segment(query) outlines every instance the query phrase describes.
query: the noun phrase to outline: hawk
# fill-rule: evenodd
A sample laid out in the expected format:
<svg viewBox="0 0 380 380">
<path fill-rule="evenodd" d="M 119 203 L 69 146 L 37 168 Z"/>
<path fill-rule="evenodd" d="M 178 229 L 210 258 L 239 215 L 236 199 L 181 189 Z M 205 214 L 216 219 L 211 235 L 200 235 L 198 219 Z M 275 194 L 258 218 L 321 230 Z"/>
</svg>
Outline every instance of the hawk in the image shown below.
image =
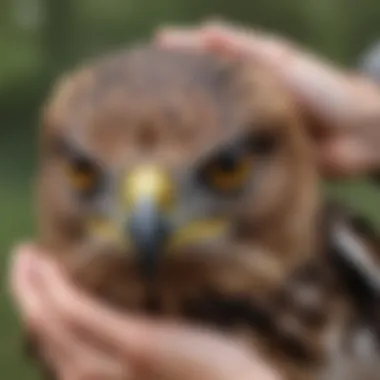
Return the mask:
<svg viewBox="0 0 380 380">
<path fill-rule="evenodd" d="M 67 269 L 78 285 L 110 306 L 126 313 L 132 311 L 202 325 L 235 334 L 260 351 L 288 380 L 327 379 L 376 379 L 379 373 L 379 321 L 378 317 L 379 273 L 377 269 L 380 248 L 377 236 L 360 218 L 343 208 L 328 204 L 321 196 L 318 173 L 304 115 L 289 93 L 272 75 L 259 65 L 244 58 L 222 58 L 203 52 L 179 52 L 144 44 L 94 59 L 60 79 L 43 110 L 37 185 L 39 240 Z"/>
</svg>

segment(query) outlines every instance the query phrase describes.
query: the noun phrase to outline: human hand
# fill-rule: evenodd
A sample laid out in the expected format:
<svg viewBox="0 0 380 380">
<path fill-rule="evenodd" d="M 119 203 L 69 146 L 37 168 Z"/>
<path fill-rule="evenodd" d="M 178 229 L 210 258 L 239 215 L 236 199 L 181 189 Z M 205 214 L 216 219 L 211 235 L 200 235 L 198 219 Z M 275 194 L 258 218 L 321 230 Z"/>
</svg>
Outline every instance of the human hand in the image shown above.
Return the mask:
<svg viewBox="0 0 380 380">
<path fill-rule="evenodd" d="M 25 246 L 19 248 L 13 255 L 14 260 L 11 269 L 11 288 L 24 322 L 36 335 L 50 364 L 56 371 L 60 379 L 67 380 L 96 379 L 121 379 L 200 380 L 279 380 L 280 377 L 244 346 L 228 337 L 207 331 L 148 319 L 130 315 L 121 315 L 102 306 L 78 290 L 72 285 L 54 262 L 47 258 L 35 246 Z"/>
<path fill-rule="evenodd" d="M 336 177 L 369 174 L 380 169 L 380 88 L 368 78 L 340 69 L 285 40 L 278 37 L 257 31 L 240 28 L 224 24 L 206 24 L 193 28 L 165 28 L 157 32 L 156 40 L 158 45 L 178 49 L 199 49 L 231 56 L 245 56 L 264 66 L 268 67 L 293 94 L 296 100 L 309 117 L 311 131 L 316 137 L 316 152 L 325 175 Z"/>
</svg>

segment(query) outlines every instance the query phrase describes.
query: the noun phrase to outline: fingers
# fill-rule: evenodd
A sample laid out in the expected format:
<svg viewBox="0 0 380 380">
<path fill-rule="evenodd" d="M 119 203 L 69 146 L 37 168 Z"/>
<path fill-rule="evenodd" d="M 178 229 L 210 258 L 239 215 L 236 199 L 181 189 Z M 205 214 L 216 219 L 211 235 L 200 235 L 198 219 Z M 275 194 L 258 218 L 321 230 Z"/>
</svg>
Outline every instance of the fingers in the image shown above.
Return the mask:
<svg viewBox="0 0 380 380">
<path fill-rule="evenodd" d="M 379 141 L 378 136 L 373 139 L 371 119 L 379 120 L 380 91 L 376 85 L 362 76 L 355 76 L 295 46 L 291 43 L 276 36 L 222 23 L 208 23 L 195 28 L 167 28 L 159 30 L 156 37 L 157 44 L 165 47 L 179 49 L 199 49 L 231 56 L 245 56 L 268 68 L 291 93 L 307 117 L 316 121 L 311 125 L 305 125 L 311 129 L 316 126 L 320 132 L 328 135 L 329 142 L 317 151 L 324 176 L 332 177 L 353 176 L 366 173 L 373 168 L 377 169 L 380 161 L 378 150 L 369 149 L 374 143 L 378 145 Z M 337 134 L 342 141 L 333 138 Z"/>
<path fill-rule="evenodd" d="M 334 68 L 332 64 L 324 62 L 320 59 L 301 49 L 294 46 L 290 42 L 269 34 L 224 24 L 208 24 L 192 29 L 169 28 L 160 30 L 157 34 L 157 43 L 162 46 L 173 48 L 191 48 L 195 46 L 212 52 L 219 52 L 232 55 L 244 55 L 256 61 L 269 68 L 290 90 L 295 95 L 298 102 L 307 108 L 310 113 L 318 119 L 326 121 L 325 125 L 335 128 L 342 125 L 342 120 L 349 112 L 351 117 L 352 109 L 347 112 L 347 106 L 357 104 L 357 97 L 345 75 Z"/>
<path fill-rule="evenodd" d="M 115 345 L 120 345 L 120 331 L 123 331 L 124 336 L 128 336 L 128 341 L 139 342 L 141 337 L 135 334 L 135 326 L 144 323 L 132 317 L 122 316 L 92 299 L 80 290 L 75 288 L 56 263 L 48 259 L 38 261 L 36 270 L 40 280 L 40 291 L 51 309 L 64 321 L 67 326 L 77 332 L 84 334 L 88 333 L 94 340 L 99 339 L 101 344 L 110 341 L 115 341 Z M 99 334 L 91 334 L 99 330 Z M 131 321 L 131 327 L 129 328 L 129 321 Z"/>
<path fill-rule="evenodd" d="M 54 299 L 59 299 L 61 293 L 46 292 L 47 287 L 51 287 L 51 284 L 47 284 L 44 276 L 40 275 L 41 260 L 35 259 L 43 252 L 37 252 L 35 247 L 29 246 L 22 246 L 15 252 L 12 267 L 11 286 L 24 319 L 37 338 L 43 357 L 56 372 L 63 378 L 72 380 L 86 378 L 98 378 L 127 379 L 128 371 L 124 360 L 120 360 L 116 353 L 107 351 L 104 347 L 99 348 L 93 345 L 93 341 L 83 341 L 81 336 L 77 335 L 75 330 L 68 328 L 66 319 L 59 301 L 54 303 L 51 298 L 54 293 Z"/>
<path fill-rule="evenodd" d="M 159 45 L 166 48 L 184 49 L 199 50 L 205 50 L 206 46 L 202 31 L 199 29 L 195 29 L 179 27 L 170 27 L 158 30 L 155 37 L 155 42 Z"/>
<path fill-rule="evenodd" d="M 46 345 L 51 355 L 51 359 L 59 370 L 63 378 L 76 379 L 78 373 L 89 373 L 95 375 L 112 373 L 116 380 L 121 372 L 125 378 L 127 372 L 125 361 L 130 365 L 128 374 L 137 374 L 143 378 L 157 375 L 169 380 L 179 378 L 192 380 L 195 376 L 200 380 L 219 380 L 235 378 L 246 379 L 256 378 L 265 379 L 277 379 L 274 374 L 244 347 L 226 337 L 217 335 L 210 332 L 171 324 L 156 323 L 131 316 L 120 316 L 116 313 L 103 308 L 74 289 L 55 264 L 46 259 L 39 260 L 29 251 L 19 253 L 14 263 L 14 284 L 20 304 L 24 304 L 27 297 L 38 287 L 39 300 L 32 303 L 33 307 L 22 306 L 26 315 L 40 315 L 38 310 L 44 310 L 44 318 L 38 317 L 44 323 L 37 325 L 40 335 L 46 338 Z M 25 278 L 33 279 L 33 286 L 29 283 L 24 283 Z M 86 342 L 85 337 L 92 338 Z M 24 287 L 29 285 L 29 291 Z"/>
<path fill-rule="evenodd" d="M 75 288 L 64 275 L 58 265 L 41 252 L 28 246 L 23 246 L 15 253 L 11 269 L 11 287 L 25 323 L 33 329 L 38 330 L 39 335 L 47 335 L 49 340 L 61 342 L 61 346 L 70 346 L 77 343 L 72 338 L 72 334 L 76 335 L 81 339 L 91 340 L 91 344 L 100 347 L 104 350 L 125 354 L 130 349 L 132 353 L 139 351 L 140 343 L 145 341 L 144 334 L 140 332 L 138 327 L 144 324 L 143 320 L 138 320 L 132 317 L 122 316 L 103 307 Z M 60 334 L 59 327 L 61 323 L 63 334 L 71 335 L 70 340 Z"/>
<path fill-rule="evenodd" d="M 27 324 L 33 323 L 31 324 L 39 323 L 40 311 L 43 307 L 41 303 L 42 301 L 40 297 L 33 290 L 33 286 L 36 286 L 38 280 L 34 275 L 32 268 L 34 256 L 36 249 L 36 247 L 31 244 L 24 244 L 16 249 L 11 256 L 10 272 L 11 276 L 9 282 L 15 300 L 21 312 L 21 316 Z"/>
<path fill-rule="evenodd" d="M 185 379 L 212 380 L 247 379 L 278 380 L 280 376 L 270 368 L 243 345 L 229 337 L 220 335 L 210 331 L 186 327 L 178 325 L 156 325 L 150 329 L 151 339 L 147 341 L 141 356 L 142 361 L 152 373 L 163 375 L 168 379 Z"/>
<path fill-rule="evenodd" d="M 340 74 L 334 71 L 332 67 L 323 63 L 318 59 L 295 47 L 289 41 L 258 31 L 250 30 L 225 24 L 214 24 L 205 24 L 197 28 L 166 28 L 157 32 L 156 40 L 157 44 L 168 48 L 183 49 L 199 49 L 231 56 L 244 56 L 269 69 L 295 97 L 297 102 L 313 117 L 319 121 L 318 126 L 334 127 L 341 124 L 342 104 L 345 105 L 350 95 L 346 94 L 345 82 Z"/>
<path fill-rule="evenodd" d="M 91 342 L 83 341 L 65 326 L 64 321 L 57 319 L 54 325 L 48 322 L 48 327 L 40 328 L 39 333 L 41 337 L 41 346 L 43 349 L 44 356 L 55 370 L 62 378 L 66 378 L 71 380 L 78 379 L 96 378 L 129 379 L 129 373 L 128 368 L 124 360 L 120 360 L 115 353 L 110 353 L 102 348 L 94 347 Z"/>
<path fill-rule="evenodd" d="M 256 373 L 265 378 L 271 379 L 276 377 L 259 360 L 253 361 L 253 355 L 244 347 L 232 342 L 228 338 L 200 330 L 186 328 L 182 326 L 148 321 L 130 316 L 121 316 L 96 304 L 74 292 L 68 283 L 59 274 L 57 267 L 45 263 L 44 273 L 49 284 L 46 291 L 53 297 L 51 289 L 54 289 L 55 306 L 64 317 L 69 326 L 83 335 L 91 336 L 93 342 L 100 346 L 107 347 L 119 355 L 133 367 L 133 373 L 148 377 L 154 374 L 167 379 L 189 379 L 220 380 L 238 377 L 242 379 Z M 223 362 L 220 358 L 229 358 Z M 216 362 L 223 363 L 215 366 Z"/>
<path fill-rule="evenodd" d="M 251 30 L 235 26 L 233 27 L 226 24 L 213 22 L 205 24 L 197 28 L 165 28 L 158 31 L 156 35 L 156 40 L 157 44 L 167 48 L 194 49 L 205 50 L 217 53 L 234 56 L 247 56 L 252 59 L 270 66 L 275 65 L 276 68 L 280 64 L 286 64 L 286 61 L 296 57 L 291 47 L 290 43 L 268 34 L 264 34 L 257 30 Z"/>
</svg>

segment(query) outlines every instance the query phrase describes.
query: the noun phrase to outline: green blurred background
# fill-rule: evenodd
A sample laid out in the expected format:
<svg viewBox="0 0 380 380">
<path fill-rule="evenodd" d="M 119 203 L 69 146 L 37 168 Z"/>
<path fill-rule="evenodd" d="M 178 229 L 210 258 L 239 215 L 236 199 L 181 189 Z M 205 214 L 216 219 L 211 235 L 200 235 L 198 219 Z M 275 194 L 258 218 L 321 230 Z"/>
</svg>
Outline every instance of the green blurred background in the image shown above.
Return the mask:
<svg viewBox="0 0 380 380">
<path fill-rule="evenodd" d="M 4 285 L 6 281 L 7 259 L 11 248 L 18 240 L 34 236 L 32 191 L 35 156 L 35 145 L 39 108 L 55 76 L 83 59 L 114 48 L 124 46 L 133 40 L 149 37 L 159 25 L 200 22 L 211 17 L 222 17 L 226 19 L 279 32 L 307 46 L 342 65 L 354 67 L 360 52 L 380 36 L 380 1 L 374 0 L 147 0 L 0 0 L 0 212 L 3 221 L 0 225 L 1 273 Z M 35 376 L 20 354 L 19 347 L 20 343 L 18 326 L 6 289 L 3 285 L 0 295 L 0 378 L 23 379 Z M 380 213 L 376 213 L 380 198 L 373 187 L 364 182 L 357 181 L 351 183 L 335 184 L 328 189 L 363 211 L 379 223 Z"/>
</svg>

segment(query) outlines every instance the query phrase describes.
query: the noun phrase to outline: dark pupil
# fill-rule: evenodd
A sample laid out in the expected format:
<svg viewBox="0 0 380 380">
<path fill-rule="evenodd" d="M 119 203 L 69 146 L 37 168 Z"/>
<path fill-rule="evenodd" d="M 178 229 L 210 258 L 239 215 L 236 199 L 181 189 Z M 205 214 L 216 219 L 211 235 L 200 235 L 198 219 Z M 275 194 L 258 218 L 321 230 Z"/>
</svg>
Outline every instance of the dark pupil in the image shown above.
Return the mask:
<svg viewBox="0 0 380 380">
<path fill-rule="evenodd" d="M 224 154 L 220 156 L 219 157 L 217 163 L 219 169 L 225 172 L 232 172 L 236 170 L 238 168 L 240 159 L 241 157 L 237 154 L 229 153 L 231 154 Z"/>
<path fill-rule="evenodd" d="M 267 132 L 261 132 L 251 137 L 249 143 L 251 151 L 255 154 L 259 154 L 262 155 L 271 153 L 275 148 L 276 146 L 277 141 L 273 133 Z"/>
<path fill-rule="evenodd" d="M 90 174 L 94 171 L 93 166 L 88 160 L 82 159 L 77 159 L 74 163 L 74 167 L 76 171 L 82 174 Z"/>
</svg>

